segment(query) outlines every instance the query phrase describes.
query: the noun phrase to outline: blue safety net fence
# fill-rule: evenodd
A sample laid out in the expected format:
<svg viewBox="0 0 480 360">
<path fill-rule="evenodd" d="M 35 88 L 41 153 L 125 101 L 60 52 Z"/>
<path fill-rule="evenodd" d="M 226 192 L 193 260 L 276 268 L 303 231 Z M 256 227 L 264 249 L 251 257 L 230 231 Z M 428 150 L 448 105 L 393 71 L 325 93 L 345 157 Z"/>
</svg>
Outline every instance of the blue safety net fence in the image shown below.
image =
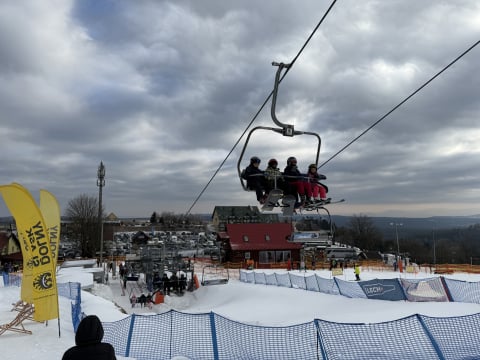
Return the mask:
<svg viewBox="0 0 480 360">
<path fill-rule="evenodd" d="M 192 359 L 386 359 L 480 359 L 480 313 L 468 316 L 437 318 L 417 314 L 401 319 L 380 323 L 337 323 L 316 319 L 309 323 L 282 327 L 270 327 L 245 324 L 228 319 L 212 312 L 203 314 L 187 314 L 172 310 L 166 313 L 155 315 L 133 315 L 118 322 L 104 323 L 105 333 L 104 340 L 111 343 L 115 348 L 118 355 L 141 359 L 170 359 L 177 356 Z M 264 285 L 272 285 L 358 298 L 411 301 L 458 301 L 479 303 L 480 284 L 438 277 L 423 279 L 378 279 L 354 282 L 336 278 L 326 279 L 317 275 L 297 274 L 291 272 L 273 273 L 240 270 L 240 281 Z"/>
<path fill-rule="evenodd" d="M 175 358 L 228 360 L 235 359 L 344 359 L 348 360 L 397 359 L 480 359 L 480 313 L 466 316 L 450 317 L 430 317 L 418 314 L 392 321 L 380 323 L 338 323 L 317 319 L 308 323 L 279 327 L 261 326 L 237 322 L 212 312 L 199 314 L 184 313 L 171 310 L 165 313 L 154 315 L 132 315 L 119 321 L 103 323 L 105 333 L 103 341 L 110 343 L 114 346 L 117 355 L 134 358 L 138 360 L 169 359 Z M 322 278 L 317 275 L 302 275 L 291 273 L 265 273 L 240 270 L 240 281 L 269 285 L 273 285 L 354 297 L 394 300 L 402 296 L 402 300 L 413 301 L 458 301 L 479 303 L 480 284 L 443 278 L 421 279 L 379 279 L 356 282 Z M 59 294 L 72 300 L 72 320 L 75 330 L 81 318 L 81 292 L 79 283 L 58 284 Z"/>
<path fill-rule="evenodd" d="M 138 360 L 169 359 L 180 357 L 191 359 L 216 359 L 220 360 L 243 359 L 348 359 L 354 360 L 391 359 L 480 359 L 480 353 L 480 314 L 458 317 L 438 318 L 419 315 L 415 315 L 389 322 L 368 324 L 337 323 L 316 319 L 308 323 L 282 327 L 273 327 L 244 324 L 214 313 L 188 314 L 171 310 L 165 313 L 156 315 L 133 315 L 116 322 L 103 323 L 105 332 L 104 341 L 113 344 L 117 355 L 134 358 Z"/>
<path fill-rule="evenodd" d="M 451 279 L 442 276 L 422 279 L 406 279 L 402 278 L 384 279 L 376 279 L 364 281 L 347 281 L 334 277 L 330 279 L 322 278 L 318 274 L 289 272 L 271 273 L 266 273 L 258 271 L 250 271 L 241 269 L 239 277 L 240 281 L 253 284 L 269 285 L 299 289 L 337 295 L 341 295 L 352 298 L 363 298 L 396 301 L 429 302 L 443 302 L 454 301 L 480 304 L 480 282 L 470 282 Z"/>
<path fill-rule="evenodd" d="M 18 288 L 21 284 L 21 281 L 22 277 L 17 274 L 12 273 L 2 272 L 2 274 L 3 286 L 7 287 L 8 286 L 18 286 Z"/>
<path fill-rule="evenodd" d="M 57 283 L 58 295 L 65 297 L 72 300 L 71 305 L 72 322 L 75 333 L 79 324 L 83 317 L 81 305 L 81 284 L 76 282 L 69 282 L 67 283 Z"/>
</svg>

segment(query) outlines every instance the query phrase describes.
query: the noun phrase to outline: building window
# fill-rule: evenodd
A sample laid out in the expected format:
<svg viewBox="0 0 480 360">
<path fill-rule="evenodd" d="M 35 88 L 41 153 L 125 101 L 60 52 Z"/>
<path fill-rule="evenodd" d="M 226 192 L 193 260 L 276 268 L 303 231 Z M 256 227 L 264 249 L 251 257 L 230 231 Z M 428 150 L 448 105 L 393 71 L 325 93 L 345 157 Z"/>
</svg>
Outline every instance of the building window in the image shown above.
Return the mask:
<svg viewBox="0 0 480 360">
<path fill-rule="evenodd" d="M 291 252 L 289 251 L 276 251 L 275 254 L 275 258 L 276 262 L 284 262 L 289 261 L 287 260 L 291 258 Z"/>
<path fill-rule="evenodd" d="M 271 239 L 269 234 L 265 234 L 265 239 L 266 241 L 270 241 Z"/>
<path fill-rule="evenodd" d="M 264 264 L 280 263 L 287 262 L 291 257 L 291 251 L 287 250 L 288 251 L 259 251 L 259 263 Z"/>
<path fill-rule="evenodd" d="M 259 263 L 264 264 L 265 264 L 275 263 L 275 251 L 260 251 L 259 254 Z"/>
<path fill-rule="evenodd" d="M 243 235 L 243 240 L 244 242 L 248 242 L 249 240 L 248 236 L 247 235 Z"/>
</svg>

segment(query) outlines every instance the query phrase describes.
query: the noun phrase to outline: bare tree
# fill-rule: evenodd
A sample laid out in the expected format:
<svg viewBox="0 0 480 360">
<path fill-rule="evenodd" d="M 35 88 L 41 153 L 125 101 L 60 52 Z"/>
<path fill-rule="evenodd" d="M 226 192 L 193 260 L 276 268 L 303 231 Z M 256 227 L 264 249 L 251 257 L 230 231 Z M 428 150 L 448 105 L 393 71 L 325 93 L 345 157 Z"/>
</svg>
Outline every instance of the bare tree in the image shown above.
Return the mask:
<svg viewBox="0 0 480 360">
<path fill-rule="evenodd" d="M 158 219 L 157 218 L 157 213 L 154 211 L 151 216 L 150 219 L 150 223 L 153 224 L 157 223 Z"/>
<path fill-rule="evenodd" d="M 82 256 L 87 257 L 91 257 L 95 256 L 96 251 L 100 246 L 99 242 L 100 240 L 99 232 L 98 211 L 99 207 L 98 198 L 84 194 L 82 194 L 69 201 L 65 214 L 72 222 L 72 234 L 77 240 Z M 103 208 L 102 210 L 102 219 L 103 217 Z"/>
<path fill-rule="evenodd" d="M 375 226 L 372 221 L 368 216 L 364 215 L 354 215 L 350 221 L 349 231 L 354 245 L 362 249 L 367 250 L 380 250 L 383 242 L 383 238 L 379 230 Z"/>
</svg>

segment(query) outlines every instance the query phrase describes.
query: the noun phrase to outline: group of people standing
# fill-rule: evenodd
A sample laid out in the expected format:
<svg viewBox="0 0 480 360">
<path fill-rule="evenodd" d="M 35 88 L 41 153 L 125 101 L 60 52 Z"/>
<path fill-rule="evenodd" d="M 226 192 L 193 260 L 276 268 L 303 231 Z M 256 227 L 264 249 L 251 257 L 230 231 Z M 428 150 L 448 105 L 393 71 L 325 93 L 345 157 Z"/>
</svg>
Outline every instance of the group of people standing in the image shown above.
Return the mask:
<svg viewBox="0 0 480 360">
<path fill-rule="evenodd" d="M 143 292 L 138 298 L 133 292 L 130 298 L 130 299 L 130 301 L 133 309 L 137 303 L 140 304 L 140 308 L 146 307 L 151 308 L 153 304 L 153 297 L 151 293 L 149 293 L 146 296 Z"/>
<path fill-rule="evenodd" d="M 179 278 L 175 273 L 171 273 L 170 279 L 167 274 L 168 273 L 163 273 L 163 277 L 160 277 L 158 273 L 154 273 L 153 284 L 159 289 L 163 289 L 163 295 L 170 295 L 171 291 L 178 293 L 182 293 L 186 290 L 187 284 L 187 279 L 184 273 L 181 273 Z"/>
<path fill-rule="evenodd" d="M 241 175 L 247 182 L 247 187 L 251 190 L 255 191 L 257 200 L 262 204 L 264 204 L 270 192 L 274 189 L 278 189 L 282 190 L 284 195 L 293 195 L 299 199 L 300 206 L 318 203 L 328 203 L 331 199 L 327 197 L 328 187 L 319 181 L 327 179 L 324 175 L 317 173 L 317 164 L 310 164 L 306 174 L 301 173 L 297 166 L 297 160 L 294 156 L 287 158 L 287 164 L 282 173 L 278 167 L 278 163 L 276 159 L 270 159 L 265 170 L 260 169 L 261 159 L 254 155 L 250 160 L 250 164 Z"/>
</svg>

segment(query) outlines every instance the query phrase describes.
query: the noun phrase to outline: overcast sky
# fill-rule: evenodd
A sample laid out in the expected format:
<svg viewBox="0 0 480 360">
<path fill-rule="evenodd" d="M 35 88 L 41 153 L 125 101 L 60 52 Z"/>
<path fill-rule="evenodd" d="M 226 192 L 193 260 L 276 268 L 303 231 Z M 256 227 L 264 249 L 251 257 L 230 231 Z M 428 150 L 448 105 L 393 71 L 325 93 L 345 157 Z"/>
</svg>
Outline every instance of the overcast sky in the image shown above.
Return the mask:
<svg viewBox="0 0 480 360">
<path fill-rule="evenodd" d="M 57 197 L 64 213 L 68 201 L 82 194 L 98 196 L 97 169 L 101 160 L 107 167 L 103 201 L 106 212 L 122 217 L 148 217 L 155 211 L 187 212 L 272 91 L 276 69 L 271 61 L 291 63 L 332 2 L 311 0 L 288 1 L 219 1 L 5 0 L 0 3 L 0 131 L 1 137 L 0 184 L 17 182 L 27 187 L 38 200 L 38 190 L 47 189 Z M 282 123 L 294 125 L 296 130 L 318 133 L 322 140 L 320 165 L 331 157 L 468 48 L 480 41 L 480 2 L 476 0 L 371 1 L 339 0 L 285 77 L 279 88 L 276 116 Z M 326 176 L 332 199 L 345 198 L 347 202 L 329 207 L 332 213 L 398 216 L 467 215 L 480 214 L 480 71 L 480 46 L 476 47 L 410 100 L 319 170 Z M 262 159 L 261 168 L 274 156 L 283 170 L 288 156 L 296 156 L 303 171 L 316 157 L 316 138 L 306 135 L 285 138 L 272 131 L 255 131 L 245 151 L 242 168 L 254 154 Z M 190 213 L 212 213 L 215 205 L 256 205 L 255 193 L 242 190 L 236 168 L 245 141 L 243 137 Z M 252 126 L 276 126 L 270 117 L 270 101 Z M 0 216 L 10 215 L 0 200 Z"/>
</svg>

